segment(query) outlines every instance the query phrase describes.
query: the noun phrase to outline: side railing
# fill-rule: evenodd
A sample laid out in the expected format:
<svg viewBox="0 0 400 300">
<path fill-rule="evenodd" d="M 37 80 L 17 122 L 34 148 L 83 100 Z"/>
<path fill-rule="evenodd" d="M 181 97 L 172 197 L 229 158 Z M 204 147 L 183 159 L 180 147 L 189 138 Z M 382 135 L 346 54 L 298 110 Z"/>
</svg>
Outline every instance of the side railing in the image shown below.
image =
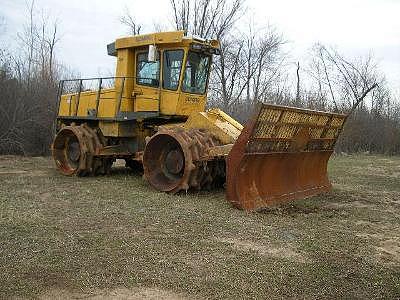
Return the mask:
<svg viewBox="0 0 400 300">
<path fill-rule="evenodd" d="M 114 77 L 101 77 L 87 78 L 69 79 L 61 80 L 59 83 L 57 95 L 57 112 L 60 111 L 61 100 L 63 95 L 70 95 L 71 99 L 75 96 L 74 107 L 72 107 L 73 101 L 69 100 L 68 117 L 77 117 L 81 100 L 82 94 L 86 92 L 92 92 L 96 93 L 94 110 L 85 117 L 94 118 L 98 117 L 99 108 L 101 100 L 106 99 L 112 99 L 106 97 L 106 89 L 114 89 L 116 96 L 111 98 L 116 100 L 116 106 L 114 118 L 117 118 L 121 112 L 121 105 L 124 99 L 134 100 L 134 96 L 131 94 L 136 83 L 136 79 L 141 80 L 143 86 L 146 87 L 148 81 L 149 86 L 156 79 L 150 78 L 127 76 L 116 76 Z M 158 83 L 159 97 L 161 93 L 160 89 L 160 85 Z"/>
</svg>

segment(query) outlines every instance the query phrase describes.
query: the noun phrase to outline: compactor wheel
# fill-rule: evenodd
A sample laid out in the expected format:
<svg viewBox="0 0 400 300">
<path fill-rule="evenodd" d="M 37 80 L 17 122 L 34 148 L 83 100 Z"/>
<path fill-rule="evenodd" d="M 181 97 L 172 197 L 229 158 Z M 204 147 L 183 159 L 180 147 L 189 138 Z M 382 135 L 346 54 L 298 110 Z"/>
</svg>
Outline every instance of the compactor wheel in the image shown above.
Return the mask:
<svg viewBox="0 0 400 300">
<path fill-rule="evenodd" d="M 207 150 L 211 147 L 221 144 L 215 137 L 204 131 L 199 129 L 184 130 L 181 128 L 173 128 L 171 129 L 165 129 L 160 131 L 149 139 L 146 145 L 143 157 L 144 176 L 153 187 L 161 191 L 174 193 L 191 188 L 199 189 L 204 188 L 209 188 L 214 184 L 223 182 L 225 178 L 225 167 L 224 160 L 220 160 L 207 156 Z"/>
<path fill-rule="evenodd" d="M 96 157 L 96 154 L 103 145 L 99 135 L 96 130 L 91 128 L 87 124 L 83 124 L 79 126 L 72 125 L 64 127 L 57 133 L 52 146 L 52 153 L 57 167 L 60 172 L 65 175 L 74 175 L 83 176 L 88 175 L 107 174 L 112 166 L 113 160 L 112 158 L 104 157 Z"/>
</svg>

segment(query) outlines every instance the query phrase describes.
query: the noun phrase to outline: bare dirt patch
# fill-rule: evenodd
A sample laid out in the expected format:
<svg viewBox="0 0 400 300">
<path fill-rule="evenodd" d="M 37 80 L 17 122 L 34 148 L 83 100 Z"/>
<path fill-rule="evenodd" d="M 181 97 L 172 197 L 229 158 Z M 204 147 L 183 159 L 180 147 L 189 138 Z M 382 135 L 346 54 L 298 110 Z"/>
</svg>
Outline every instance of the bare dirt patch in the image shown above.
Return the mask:
<svg viewBox="0 0 400 300">
<path fill-rule="evenodd" d="M 274 258 L 290 260 L 303 263 L 307 262 L 307 259 L 301 254 L 293 249 L 290 245 L 286 245 L 286 247 L 280 247 L 269 245 L 268 246 L 259 244 L 251 241 L 232 238 L 224 238 L 219 240 L 220 242 L 227 243 L 235 249 L 239 251 L 243 251 L 245 252 L 250 251 L 254 251 L 260 254 L 260 255 L 272 257 Z"/>
<path fill-rule="evenodd" d="M 22 170 L 9 170 L 7 171 L 0 171 L 0 175 L 7 175 L 20 174 L 24 174 L 28 173 L 28 171 Z"/>
<path fill-rule="evenodd" d="M 39 296 L 40 300 L 67 299 L 79 299 L 102 300 L 110 299 L 123 300 L 139 300 L 143 299 L 152 300 L 183 300 L 187 298 L 179 294 L 174 293 L 170 291 L 153 288 L 138 288 L 134 289 L 121 288 L 110 291 L 104 290 L 99 290 L 91 293 L 71 292 L 66 290 L 58 289 L 53 289 Z"/>
<path fill-rule="evenodd" d="M 49 173 L 43 170 L 9 170 L 5 171 L 0 171 L 0 176 L 3 175 L 22 175 L 32 177 L 40 177 L 49 176 Z"/>
<path fill-rule="evenodd" d="M 379 246 L 377 248 L 376 246 L 377 255 L 378 259 L 383 262 L 386 263 L 392 264 L 396 264 L 400 263 L 400 239 L 389 239 L 387 240 L 381 241 Z"/>
<path fill-rule="evenodd" d="M 400 172 L 396 172 L 398 171 L 394 172 L 390 175 L 391 177 L 400 178 Z"/>
</svg>

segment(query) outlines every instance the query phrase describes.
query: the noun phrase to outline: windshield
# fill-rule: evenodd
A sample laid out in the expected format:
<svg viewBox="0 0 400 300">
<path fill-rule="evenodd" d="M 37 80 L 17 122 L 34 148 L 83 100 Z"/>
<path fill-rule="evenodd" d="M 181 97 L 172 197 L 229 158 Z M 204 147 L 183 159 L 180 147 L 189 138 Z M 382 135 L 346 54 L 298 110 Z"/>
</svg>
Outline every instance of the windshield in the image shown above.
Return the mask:
<svg viewBox="0 0 400 300">
<path fill-rule="evenodd" d="M 209 71 L 210 60 L 210 56 L 202 53 L 198 52 L 189 51 L 185 68 L 182 90 L 184 92 L 202 94 L 205 92 Z"/>
</svg>

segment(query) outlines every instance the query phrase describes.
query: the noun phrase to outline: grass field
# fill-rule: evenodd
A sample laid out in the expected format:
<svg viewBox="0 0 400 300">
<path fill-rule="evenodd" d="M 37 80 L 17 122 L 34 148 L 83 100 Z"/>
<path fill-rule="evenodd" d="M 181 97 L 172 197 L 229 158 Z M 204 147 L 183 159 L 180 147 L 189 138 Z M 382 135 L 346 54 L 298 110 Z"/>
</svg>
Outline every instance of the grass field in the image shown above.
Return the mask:
<svg viewBox="0 0 400 300">
<path fill-rule="evenodd" d="M 0 298 L 23 298 L 92 297 L 96 299 L 115 297 L 126 299 L 183 299 L 222 298 L 233 299 L 256 298 L 315 298 L 319 299 L 346 298 L 400 298 L 400 157 L 366 156 L 342 156 L 332 159 L 329 167 L 334 189 L 332 193 L 257 213 L 248 213 L 233 208 L 224 199 L 224 191 L 192 193 L 174 196 L 153 191 L 141 177 L 122 168 L 114 168 L 112 176 L 85 178 L 71 178 L 60 175 L 54 170 L 51 158 L 0 157 Z"/>
</svg>

